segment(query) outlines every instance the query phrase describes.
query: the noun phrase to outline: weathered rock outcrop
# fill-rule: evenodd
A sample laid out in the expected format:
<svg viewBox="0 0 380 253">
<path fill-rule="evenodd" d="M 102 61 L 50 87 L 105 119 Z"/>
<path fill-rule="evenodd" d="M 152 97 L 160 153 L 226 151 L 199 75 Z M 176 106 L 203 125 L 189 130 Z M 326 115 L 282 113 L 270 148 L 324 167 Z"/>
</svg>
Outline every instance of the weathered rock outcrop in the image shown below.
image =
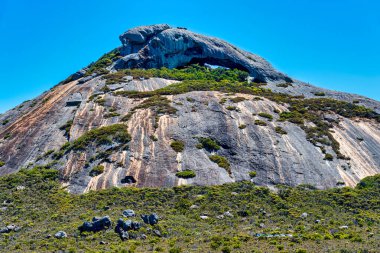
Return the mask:
<svg viewBox="0 0 380 253">
<path fill-rule="evenodd" d="M 118 91 L 151 91 L 165 87 L 179 81 L 156 78 L 143 79 L 127 76 L 119 82 L 106 86 L 106 80 L 99 74 L 82 72 L 74 77 L 80 79 L 59 85 L 33 100 L 24 103 L 0 116 L 0 160 L 6 164 L 0 168 L 0 176 L 15 172 L 21 168 L 36 165 L 48 165 L 60 171 L 62 182 L 70 192 L 79 193 L 116 186 L 168 187 L 186 184 L 211 185 L 246 180 L 251 180 L 259 185 L 273 186 L 277 184 L 297 185 L 302 184 L 311 184 L 319 188 L 326 188 L 344 185 L 352 186 L 364 177 L 380 172 L 380 125 L 375 120 L 363 119 L 347 119 L 328 111 L 322 114 L 333 125 L 331 133 L 340 145 L 341 154 L 352 160 L 338 159 L 331 147 L 326 147 L 326 152 L 333 154 L 334 160 L 326 160 L 322 151 L 307 140 L 305 131 L 297 124 L 279 121 L 279 112 L 288 110 L 289 104 L 279 104 L 266 98 L 243 94 L 232 94 L 215 91 L 195 91 L 183 94 L 165 96 L 176 113 L 156 115 L 152 109 L 143 107 L 135 111 L 126 124 L 131 138 L 125 149 L 115 149 L 114 144 L 105 145 L 99 155 L 93 150 L 70 151 L 59 154 L 61 147 L 76 140 L 89 130 L 120 123 L 122 117 L 128 114 L 144 102 L 146 98 L 131 98 L 114 95 Z M 322 92 L 327 96 L 351 102 L 356 99 L 360 104 L 379 110 L 379 102 L 354 95 L 321 89 L 295 80 L 290 84 L 286 76 L 276 71 L 263 59 L 255 55 L 242 51 L 223 41 L 165 25 L 134 28 L 120 36 L 123 45 L 121 58 L 106 67 L 111 71 L 119 68 L 134 67 L 150 68 L 166 66 L 172 68 L 195 62 L 213 64 L 244 69 L 261 81 L 267 81 L 267 87 L 277 92 L 313 97 Z M 198 147 L 198 137 L 209 138 L 218 142 L 221 147 L 217 152 Z M 229 170 L 221 167 L 209 158 L 215 154 L 225 157 L 230 162 Z M 176 173 L 191 169 L 197 176 L 185 179 L 177 177 Z M 183 141 L 184 149 L 178 153 L 170 146 L 174 139 Z M 266 121 L 259 113 L 273 114 L 273 121 L 267 121 L 265 126 L 255 124 L 256 120 Z M 287 134 L 279 134 L 275 127 L 281 127 Z M 102 166 L 95 174 L 90 172 L 95 166 Z M 256 177 L 250 178 L 251 171 L 256 171 Z M 236 97 L 244 98 L 234 103 Z"/>
<path fill-rule="evenodd" d="M 241 50 L 226 42 L 216 38 L 201 35 L 194 33 L 182 28 L 173 28 L 166 24 L 158 25 L 138 27 L 130 30 L 121 35 L 120 39 L 123 45 L 122 52 L 123 58 L 116 62 L 115 69 L 126 68 L 158 68 L 163 67 L 172 68 L 181 67 L 193 63 L 205 63 L 244 70 L 248 71 L 258 82 L 265 82 L 269 81 L 280 82 L 291 82 L 291 78 L 275 70 L 269 62 L 254 54 Z"/>
</svg>

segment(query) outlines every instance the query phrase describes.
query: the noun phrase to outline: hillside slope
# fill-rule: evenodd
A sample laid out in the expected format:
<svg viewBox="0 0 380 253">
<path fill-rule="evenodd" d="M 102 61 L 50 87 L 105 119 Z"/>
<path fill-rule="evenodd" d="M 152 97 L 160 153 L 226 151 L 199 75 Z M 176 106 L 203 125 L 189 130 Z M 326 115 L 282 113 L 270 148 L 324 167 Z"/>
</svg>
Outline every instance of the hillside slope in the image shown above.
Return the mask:
<svg viewBox="0 0 380 253">
<path fill-rule="evenodd" d="M 379 102 L 358 96 L 320 89 L 292 79 L 272 68 L 270 64 L 260 57 L 240 50 L 229 44 L 220 40 L 196 34 L 183 29 L 170 28 L 161 25 L 133 29 L 120 36 L 123 46 L 112 51 L 34 100 L 28 101 L 0 116 L 0 160 L 4 163 L 0 168 L 0 175 L 16 172 L 22 167 L 31 168 L 37 166 L 59 169 L 61 181 L 71 193 L 79 193 L 116 186 L 165 187 L 187 184 L 210 185 L 249 180 L 259 185 L 273 186 L 279 184 L 291 185 L 310 184 L 318 188 L 329 188 L 339 186 L 354 186 L 360 179 L 380 172 L 380 129 Z M 238 69 L 232 70 L 203 67 L 192 63 L 207 63 Z M 148 70 L 139 69 L 129 70 L 129 68 L 152 68 Z M 175 69 L 156 69 L 162 67 L 179 68 Z M 182 176 L 191 171 L 192 176 Z"/>
</svg>

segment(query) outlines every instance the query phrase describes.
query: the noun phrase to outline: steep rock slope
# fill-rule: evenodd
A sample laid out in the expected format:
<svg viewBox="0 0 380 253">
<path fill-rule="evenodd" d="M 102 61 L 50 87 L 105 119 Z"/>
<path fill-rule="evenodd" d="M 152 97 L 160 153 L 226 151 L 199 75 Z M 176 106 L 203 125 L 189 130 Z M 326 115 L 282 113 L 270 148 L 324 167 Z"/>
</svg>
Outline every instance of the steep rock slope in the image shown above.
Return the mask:
<svg viewBox="0 0 380 253">
<path fill-rule="evenodd" d="M 354 186 L 361 178 L 380 172 L 380 129 L 376 112 L 379 102 L 353 95 L 323 90 L 291 79 L 275 70 L 262 58 L 242 51 L 222 41 L 164 25 L 135 28 L 120 36 L 123 47 L 106 55 L 96 62 L 32 101 L 27 102 L 0 116 L 0 160 L 5 163 L 0 169 L 0 175 L 12 173 L 24 167 L 46 166 L 58 169 L 63 183 L 70 192 L 78 193 L 115 186 L 152 186 L 165 187 L 186 184 L 210 185 L 246 180 L 251 180 L 260 185 L 286 184 L 290 185 L 309 184 L 319 188 L 327 188 L 344 185 Z M 207 63 L 247 70 L 256 83 L 243 82 L 236 76 L 226 81 L 217 79 L 216 84 L 233 83 L 244 87 L 231 93 L 227 88 L 196 88 L 177 92 L 172 85 L 195 85 L 183 78 L 173 78 L 173 73 L 165 70 L 161 72 L 136 71 L 129 74 L 119 69 L 130 67 L 157 68 L 165 66 L 171 68 L 187 66 L 192 63 Z M 328 107 L 316 110 L 319 121 L 305 117 L 306 121 L 301 123 L 284 117 L 295 110 L 293 101 L 303 101 L 302 97 L 279 100 L 267 90 L 311 98 L 334 98 L 350 102 L 345 104 L 349 110 L 359 111 L 358 115 L 346 116 L 347 112 Z M 179 178 L 177 173 L 190 170 L 195 173 L 195 177 Z M 196 74 L 205 75 L 213 71 L 202 68 Z M 221 75 L 230 74 L 242 75 L 242 72 L 226 72 L 220 71 Z M 201 144 L 204 140 L 214 144 L 213 148 Z M 370 111 L 359 105 L 366 105 L 375 111 Z M 191 49 L 195 44 L 203 50 Z M 194 82 L 204 84 L 202 79 Z M 315 124 L 323 124 L 319 129 Z"/>
</svg>

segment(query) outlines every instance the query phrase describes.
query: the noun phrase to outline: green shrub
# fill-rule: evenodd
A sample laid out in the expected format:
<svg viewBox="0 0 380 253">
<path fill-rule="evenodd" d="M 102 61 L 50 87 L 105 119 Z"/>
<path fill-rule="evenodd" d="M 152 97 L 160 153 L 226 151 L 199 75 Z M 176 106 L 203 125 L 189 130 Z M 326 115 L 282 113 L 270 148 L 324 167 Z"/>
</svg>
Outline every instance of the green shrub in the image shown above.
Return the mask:
<svg viewBox="0 0 380 253">
<path fill-rule="evenodd" d="M 257 173 L 256 171 L 251 171 L 250 173 L 249 171 L 249 176 L 252 178 L 256 177 Z"/>
<path fill-rule="evenodd" d="M 327 95 L 323 92 L 317 92 L 313 94 L 316 96 L 323 96 Z"/>
<path fill-rule="evenodd" d="M 189 178 L 194 178 L 196 175 L 194 171 L 190 170 L 183 170 L 185 171 L 177 172 L 176 175 L 177 177 L 186 179 Z"/>
<path fill-rule="evenodd" d="M 238 128 L 241 129 L 245 129 L 246 127 L 246 125 L 245 124 L 241 124 L 241 126 L 240 124 Z"/>
<path fill-rule="evenodd" d="M 224 168 L 230 175 L 231 173 L 230 164 L 226 158 L 222 156 L 216 155 L 212 155 L 208 157 L 210 158 L 210 160 L 217 164 L 218 164 L 219 167 Z"/>
<path fill-rule="evenodd" d="M 324 160 L 332 161 L 334 158 L 332 154 L 327 154 L 329 153 L 325 154 Z"/>
<path fill-rule="evenodd" d="M 151 135 L 150 138 L 152 141 L 158 141 L 158 139 L 155 135 Z"/>
<path fill-rule="evenodd" d="M 239 111 L 239 109 L 235 106 L 227 106 L 226 109 L 230 111 Z"/>
<path fill-rule="evenodd" d="M 275 132 L 282 135 L 286 135 L 288 133 L 281 127 L 277 126 L 276 128 L 275 126 Z"/>
<path fill-rule="evenodd" d="M 9 121 L 10 120 L 4 120 L 2 123 L 2 125 L 6 125 Z"/>
<path fill-rule="evenodd" d="M 103 173 L 104 171 L 104 167 L 103 165 L 99 165 L 94 167 L 93 167 L 91 171 L 90 172 L 90 176 L 94 177 L 99 175 Z"/>
<path fill-rule="evenodd" d="M 202 148 L 206 148 L 205 149 L 211 152 L 212 151 L 216 151 L 220 149 L 221 148 L 218 143 L 214 140 L 210 138 L 199 137 L 198 140 L 200 145 L 196 147 L 200 149 Z"/>
<path fill-rule="evenodd" d="M 183 151 L 185 146 L 183 141 L 176 140 L 174 141 L 173 141 L 170 145 L 174 151 L 178 152 L 182 152 Z"/>
<path fill-rule="evenodd" d="M 6 163 L 0 160 L 0 167 L 3 167 L 5 164 Z"/>
<path fill-rule="evenodd" d="M 258 114 L 260 116 L 266 118 L 271 121 L 273 118 L 273 116 L 272 115 L 267 113 L 262 112 Z"/>
<path fill-rule="evenodd" d="M 127 130 L 127 126 L 123 124 L 113 124 L 115 125 L 106 126 L 91 130 L 85 133 L 80 137 L 71 143 L 67 143 L 63 146 L 61 148 L 62 151 L 77 150 L 84 150 L 91 145 L 95 146 L 99 146 L 109 144 L 116 142 L 120 144 L 125 144 L 129 142 L 131 138 Z"/>
<path fill-rule="evenodd" d="M 71 120 L 67 121 L 64 125 L 62 125 L 59 129 L 64 131 L 64 136 L 69 139 L 70 137 L 70 131 L 73 124 L 73 120 Z"/>
<path fill-rule="evenodd" d="M 246 98 L 242 97 L 233 97 L 235 98 L 230 98 L 230 100 L 234 103 L 238 103 L 246 100 Z"/>
<path fill-rule="evenodd" d="M 255 125 L 263 126 L 267 126 L 267 123 L 265 121 L 259 120 L 255 120 Z"/>
</svg>

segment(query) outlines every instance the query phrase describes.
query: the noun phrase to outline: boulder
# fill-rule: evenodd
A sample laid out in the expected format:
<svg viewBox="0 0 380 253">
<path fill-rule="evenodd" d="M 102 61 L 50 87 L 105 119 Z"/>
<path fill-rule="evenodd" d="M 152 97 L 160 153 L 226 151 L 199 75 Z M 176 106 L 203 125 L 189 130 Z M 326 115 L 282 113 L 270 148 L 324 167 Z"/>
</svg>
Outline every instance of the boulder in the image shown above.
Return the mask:
<svg viewBox="0 0 380 253">
<path fill-rule="evenodd" d="M 126 240 L 131 238 L 132 234 L 128 233 L 128 231 L 135 230 L 139 230 L 141 227 L 141 223 L 129 220 L 125 221 L 123 219 L 119 219 L 115 228 L 115 232 L 119 234 L 119 235 L 122 240 Z"/>
<path fill-rule="evenodd" d="M 84 222 L 83 225 L 78 228 L 80 231 L 81 232 L 85 232 L 83 231 L 90 232 L 96 232 L 107 229 L 112 226 L 110 225 L 112 224 L 111 220 L 109 216 L 105 216 L 101 218 L 95 217 L 93 218 L 92 222 Z"/>
<path fill-rule="evenodd" d="M 256 82 L 262 82 L 272 81 L 285 82 L 293 82 L 291 78 L 275 70 L 270 63 L 265 60 L 261 57 L 251 53 L 241 50 L 222 40 L 194 33 L 185 29 L 173 28 L 166 24 L 159 25 L 143 26 L 131 29 L 119 36 L 122 45 L 121 54 L 122 58 L 116 61 L 114 67 L 115 69 L 134 68 L 159 68 L 163 67 L 174 68 L 185 66 L 192 63 L 216 65 L 228 68 L 236 68 L 249 72 Z"/>
<path fill-rule="evenodd" d="M 302 213 L 300 217 L 303 218 L 307 218 L 308 217 L 308 213 L 304 212 L 305 213 Z"/>
<path fill-rule="evenodd" d="M 124 210 L 122 214 L 124 217 L 135 217 L 136 216 L 134 211 L 130 209 L 126 209 L 128 210 Z"/>
<path fill-rule="evenodd" d="M 67 237 L 67 233 L 63 231 L 61 231 L 57 232 L 54 236 L 56 237 L 54 238 L 61 239 L 66 238 Z"/>
<path fill-rule="evenodd" d="M 141 217 L 146 224 L 154 225 L 158 223 L 159 219 L 158 215 L 155 213 L 148 215 L 141 215 Z"/>
</svg>

